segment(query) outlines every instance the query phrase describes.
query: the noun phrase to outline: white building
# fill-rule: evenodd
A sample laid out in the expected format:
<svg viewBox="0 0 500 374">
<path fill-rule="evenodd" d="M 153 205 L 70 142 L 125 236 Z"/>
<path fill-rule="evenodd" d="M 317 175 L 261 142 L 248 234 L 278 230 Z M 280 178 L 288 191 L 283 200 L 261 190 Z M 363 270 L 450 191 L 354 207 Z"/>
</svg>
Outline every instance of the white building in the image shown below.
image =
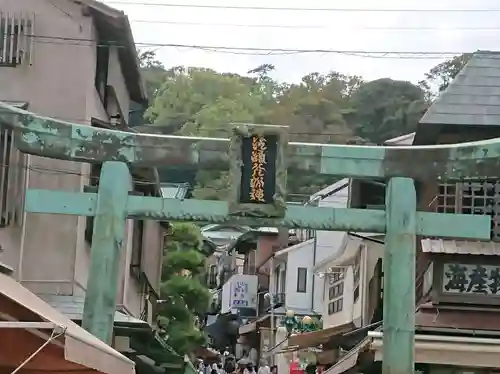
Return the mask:
<svg viewBox="0 0 500 374">
<path fill-rule="evenodd" d="M 275 310 L 275 314 L 283 314 L 287 310 L 293 310 L 298 316 L 313 315 L 323 315 L 323 308 L 324 281 L 320 275 L 315 275 L 313 270 L 316 265 L 322 262 L 340 249 L 346 235 L 344 232 L 318 231 L 313 238 L 287 248 L 276 253 L 274 260 L 274 278 L 271 283 L 273 292 L 278 298 L 282 298 L 282 306 Z M 312 196 L 309 205 L 316 204 L 320 207 L 327 207 L 346 208 L 348 200 L 348 180 L 344 179 L 320 191 Z M 309 233 L 303 232 L 297 234 L 305 236 Z"/>
<path fill-rule="evenodd" d="M 332 355 L 330 359 L 342 361 L 342 365 L 347 365 L 342 357 L 349 357 L 349 368 L 356 364 L 358 352 L 368 340 L 363 338 L 366 334 L 365 330 L 374 327 L 382 318 L 382 288 L 383 282 L 382 261 L 384 246 L 383 235 L 350 232 L 317 231 L 314 238 L 276 253 L 275 262 L 274 290 L 278 293 L 285 293 L 282 311 L 293 310 L 298 317 L 322 315 L 323 329 L 313 333 L 291 336 L 286 343 L 290 349 L 294 347 L 314 347 L 323 344 L 323 353 Z M 317 201 L 319 207 L 376 209 L 382 207 L 385 184 L 381 181 L 369 181 L 344 179 L 313 195 L 310 202 Z M 356 329 L 356 337 L 350 338 L 347 345 L 352 344 L 350 353 L 344 356 L 338 348 L 324 348 L 334 335 L 340 335 Z M 410 134 L 388 140 L 385 145 L 395 146 L 412 144 L 414 134 Z M 287 361 L 284 354 L 277 354 L 277 361 L 284 366 Z"/>
</svg>

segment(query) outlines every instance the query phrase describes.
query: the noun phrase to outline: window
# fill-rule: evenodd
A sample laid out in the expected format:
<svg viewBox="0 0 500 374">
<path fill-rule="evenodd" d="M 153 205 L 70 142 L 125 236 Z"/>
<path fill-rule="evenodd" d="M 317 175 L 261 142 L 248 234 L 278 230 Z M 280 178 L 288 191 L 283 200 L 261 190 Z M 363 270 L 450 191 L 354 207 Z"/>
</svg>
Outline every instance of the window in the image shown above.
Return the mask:
<svg viewBox="0 0 500 374">
<path fill-rule="evenodd" d="M 305 293 L 307 289 L 307 268 L 301 267 L 300 266 L 297 270 L 297 287 L 296 292 L 303 293 Z"/>
<path fill-rule="evenodd" d="M 328 314 L 331 315 L 338 312 L 342 311 L 343 305 L 344 283 L 344 269 L 332 269 L 337 271 L 329 276 L 328 301 Z"/>
<path fill-rule="evenodd" d="M 359 284 L 354 290 L 354 302 L 356 302 L 358 300 L 359 296 Z"/>
<path fill-rule="evenodd" d="M 106 110 L 107 102 L 106 98 L 107 94 L 108 74 L 109 68 L 109 46 L 105 45 L 105 41 L 98 39 L 98 44 L 96 52 L 97 56 L 96 57 L 95 87 L 103 104 Z"/>
<path fill-rule="evenodd" d="M 34 14 L 31 15 L 26 13 L 16 14 L 12 14 L 0 13 L 0 66 L 14 67 L 21 64 L 26 61 L 31 65 L 31 58 L 33 47 L 33 43 L 32 39 Z"/>
<path fill-rule="evenodd" d="M 344 283 L 339 283 L 335 285 L 330 287 L 329 290 L 329 300 L 331 300 L 343 295 L 344 287 Z"/>
<path fill-rule="evenodd" d="M 217 286 L 217 265 L 211 265 L 209 269 L 209 273 L 208 286 L 210 288 L 216 288 Z"/>
<path fill-rule="evenodd" d="M 137 277 L 140 277 L 141 271 L 142 258 L 143 248 L 144 226 L 144 221 L 140 220 L 134 220 L 133 225 L 132 246 L 132 250 L 130 266 L 131 273 Z"/>
<path fill-rule="evenodd" d="M 328 314 L 331 315 L 336 313 L 342 311 L 343 305 L 343 299 L 341 298 L 339 299 L 338 299 L 329 303 L 328 306 Z"/>
<path fill-rule="evenodd" d="M 450 213 L 473 214 L 487 215 L 491 217 L 491 239 L 494 241 L 500 241 L 500 192 L 500 180 L 492 179 L 485 179 L 483 180 L 470 180 L 459 183 L 443 183 L 438 186 L 438 194 L 435 200 L 435 210 L 440 213 Z"/>
<path fill-rule="evenodd" d="M 353 302 L 357 301 L 359 297 L 360 285 L 361 258 L 363 245 L 360 245 L 360 247 L 356 256 L 354 260 L 353 271 Z"/>
</svg>

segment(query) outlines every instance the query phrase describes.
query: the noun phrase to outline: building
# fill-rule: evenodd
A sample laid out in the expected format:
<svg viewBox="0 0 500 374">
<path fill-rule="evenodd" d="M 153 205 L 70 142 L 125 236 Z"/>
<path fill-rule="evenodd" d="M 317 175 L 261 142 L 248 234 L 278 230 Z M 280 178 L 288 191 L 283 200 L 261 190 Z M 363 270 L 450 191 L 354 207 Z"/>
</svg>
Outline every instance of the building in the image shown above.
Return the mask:
<svg viewBox="0 0 500 374">
<path fill-rule="evenodd" d="M 498 312 L 497 279 L 499 256 L 498 204 L 499 192 L 497 179 L 472 179 L 474 180 L 429 182 L 418 186 L 418 197 L 419 210 L 444 213 L 478 214 L 491 216 L 491 241 L 456 240 L 452 238 L 420 238 L 417 248 L 416 283 L 417 309 L 415 317 L 416 321 L 415 352 L 416 362 L 428 372 L 477 371 L 486 369 L 494 371 L 500 368 L 498 353 L 500 349 L 500 321 Z M 477 51 L 445 90 L 439 96 L 420 120 L 414 139 L 414 145 L 457 143 L 500 137 L 499 117 L 500 109 L 500 53 Z M 383 331 L 372 332 L 375 360 L 381 360 Z"/>
<path fill-rule="evenodd" d="M 50 2 L 36 0 L 0 1 L 0 100 L 41 115 L 87 125 L 132 131 L 128 122 L 131 109 L 146 105 L 147 101 L 141 79 L 137 55 L 128 19 L 122 12 L 93 0 L 58 0 Z M 92 240 L 93 220 L 86 217 L 25 214 L 22 209 L 26 188 L 36 188 L 78 191 L 95 189 L 98 184 L 100 166 L 20 154 L 14 146 L 12 132 L 4 127 L 1 132 L 0 141 L 1 156 L 0 189 L 0 262 L 10 270 L 14 279 L 45 300 L 54 308 L 77 322 L 81 321 L 90 261 L 90 244 Z M 158 298 L 165 225 L 152 220 L 144 221 L 128 220 L 117 299 L 117 311 L 116 322 L 122 326 L 137 324 L 152 329 L 155 302 Z M 155 196 L 161 196 L 156 169 L 132 169 L 135 192 Z"/>
<path fill-rule="evenodd" d="M 218 314 L 210 316 L 210 324 L 207 320 L 206 332 L 211 336 L 213 345 L 220 350 L 228 348 L 239 357 L 247 356 L 252 352 L 254 362 L 257 358 L 259 349 L 261 345 L 269 346 L 269 342 L 261 344 L 261 336 L 265 340 L 266 333 L 260 334 L 261 328 L 269 330 L 271 301 L 269 297 L 269 286 L 270 270 L 269 261 L 273 253 L 280 248 L 280 242 L 283 231 L 273 228 L 262 227 L 249 230 L 239 235 L 218 255 L 217 278 L 217 291 L 214 290 L 214 311 Z M 287 240 L 291 244 L 297 243 L 295 234 L 285 230 Z"/>
<path fill-rule="evenodd" d="M 245 233 L 250 230 L 250 227 L 231 225 L 212 224 L 201 227 L 202 234 L 205 238 L 209 239 L 214 242 L 217 246 L 222 247 L 229 245 L 234 241 L 238 239 L 239 236 Z"/>
<path fill-rule="evenodd" d="M 277 360 L 285 371 L 292 356 L 309 361 L 314 355 L 316 361 L 328 365 L 338 363 L 331 368 L 337 373 L 338 367 L 351 368 L 357 364 L 360 353 L 368 347 L 367 331 L 372 330 L 380 325 L 382 318 L 382 261 L 384 246 L 383 236 L 365 233 L 317 231 L 314 238 L 288 248 L 277 253 L 275 258 L 282 258 L 286 261 L 287 277 L 284 288 L 286 295 L 285 310 L 293 310 L 298 317 L 322 315 L 322 329 L 289 337 L 277 353 Z M 351 207 L 376 209 L 383 206 L 384 182 L 344 179 L 311 196 L 311 201 L 316 201 L 318 206 L 340 208 Z M 385 141 L 386 145 L 396 146 L 411 143 L 414 133 Z M 382 190 L 382 201 L 372 190 L 378 193 Z M 305 293 L 297 293 L 301 285 Z M 322 347 L 319 353 L 317 347 Z"/>
</svg>

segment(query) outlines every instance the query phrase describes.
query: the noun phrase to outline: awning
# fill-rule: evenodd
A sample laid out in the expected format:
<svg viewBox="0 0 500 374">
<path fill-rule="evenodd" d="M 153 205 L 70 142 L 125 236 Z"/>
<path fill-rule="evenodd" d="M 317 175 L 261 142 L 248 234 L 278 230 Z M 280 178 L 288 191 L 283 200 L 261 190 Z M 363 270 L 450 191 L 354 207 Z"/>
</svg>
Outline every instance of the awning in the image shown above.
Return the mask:
<svg viewBox="0 0 500 374">
<path fill-rule="evenodd" d="M 478 338 L 466 336 L 425 335 L 415 334 L 415 363 L 421 363 L 469 367 L 482 367 L 487 368 L 496 367 L 500 367 L 500 339 L 484 338 Z M 378 331 L 373 331 L 368 334 L 373 339 L 371 347 L 375 354 L 375 361 L 382 361 L 383 351 L 383 333 Z"/>
<path fill-rule="evenodd" d="M 246 324 L 239 327 L 239 333 L 240 335 L 247 334 L 253 332 L 257 330 L 259 325 L 265 321 L 270 317 L 270 313 L 260 317 L 254 321 Z"/>
<path fill-rule="evenodd" d="M 304 333 L 299 334 L 290 336 L 288 340 L 288 347 L 297 347 L 297 349 L 300 349 L 308 347 L 314 347 L 323 344 L 327 343 L 333 336 L 340 335 L 349 331 L 355 328 L 352 322 L 350 322 L 345 324 L 325 329 L 319 330 L 314 332 Z"/>
<path fill-rule="evenodd" d="M 323 270 L 327 267 L 346 266 L 352 265 L 356 256 L 360 250 L 360 245 L 362 242 L 360 239 L 346 234 L 343 238 L 342 242 L 335 254 L 318 263 L 318 264 L 313 267 L 313 272 L 316 273 Z"/>
<path fill-rule="evenodd" d="M 451 254 L 476 255 L 491 255 L 496 256 L 500 255 L 500 243 L 489 241 L 475 241 L 477 242 L 461 240 L 441 239 L 422 239 L 421 242 L 422 251 L 428 253 Z"/>
<path fill-rule="evenodd" d="M 0 274 L 0 320 L 5 321 L 0 323 L 2 338 L 0 342 L 0 362 L 9 366 L 17 366 L 40 347 L 45 346 L 23 368 L 32 370 L 43 369 L 47 371 L 80 371 L 78 373 L 135 374 L 135 363 L 130 360 L 65 317 L 19 283 L 5 274 Z M 46 344 L 49 339 L 51 344 Z"/>
<path fill-rule="evenodd" d="M 340 374 L 352 368 L 357 364 L 359 353 L 369 345 L 371 338 L 366 338 L 361 342 L 339 359 L 340 360 L 323 374 Z"/>
</svg>

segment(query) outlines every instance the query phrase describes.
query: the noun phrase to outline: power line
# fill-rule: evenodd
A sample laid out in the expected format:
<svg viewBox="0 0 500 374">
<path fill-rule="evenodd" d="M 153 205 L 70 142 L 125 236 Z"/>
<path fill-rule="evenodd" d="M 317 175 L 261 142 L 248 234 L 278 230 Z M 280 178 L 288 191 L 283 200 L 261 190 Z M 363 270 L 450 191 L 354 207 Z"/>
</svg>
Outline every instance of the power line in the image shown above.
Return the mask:
<svg viewBox="0 0 500 374">
<path fill-rule="evenodd" d="M 439 59 L 448 58 L 465 53 L 462 51 L 388 51 L 350 50 L 324 49 L 276 48 L 230 46 L 203 45 L 185 44 L 144 42 L 137 42 L 135 46 L 156 48 L 167 47 L 201 50 L 218 53 L 226 53 L 240 55 L 267 55 L 308 54 L 337 54 L 358 57 L 392 59 Z M 99 47 L 111 47 L 128 48 L 128 46 L 112 41 L 97 44 L 94 39 L 73 38 L 63 37 L 36 35 L 29 36 L 39 43 L 74 45 L 80 45 L 84 46 L 95 45 Z"/>
<path fill-rule="evenodd" d="M 192 4 L 159 3 L 130 1 L 107 1 L 106 4 L 129 5 L 134 5 L 158 7 L 194 8 L 233 10 L 253 10 L 276 11 L 307 11 L 330 12 L 428 12 L 438 12 L 442 13 L 446 12 L 500 12 L 500 9 L 496 8 L 490 8 L 476 9 L 472 8 L 468 9 L 450 9 L 446 8 L 428 9 L 382 8 L 316 8 L 294 7 L 275 7 L 253 6 L 240 6 L 218 5 Z"/>
<path fill-rule="evenodd" d="M 455 27 L 446 28 L 433 26 L 429 27 L 413 26 L 407 27 L 389 27 L 383 26 L 379 27 L 375 26 L 371 27 L 331 27 L 327 25 L 296 25 L 274 24 L 244 24 L 222 23 L 187 22 L 187 21 L 154 20 L 131 20 L 130 23 L 157 24 L 179 25 L 186 26 L 205 26 L 228 27 L 257 28 L 309 29 L 324 29 L 345 31 L 346 30 L 385 30 L 389 31 L 393 30 L 397 31 L 404 30 L 427 31 L 499 31 L 500 27 Z"/>
<path fill-rule="evenodd" d="M 274 48 L 252 47 L 237 47 L 225 46 L 203 45 L 173 44 L 175 43 L 136 43 L 144 46 L 155 47 L 170 47 L 198 49 L 217 51 L 243 51 L 252 52 L 285 53 L 314 53 L 327 54 L 327 53 L 348 55 L 361 57 L 390 58 L 440 58 L 462 54 L 464 52 L 452 51 L 435 52 L 433 51 L 378 51 L 356 50 L 315 49 Z"/>
</svg>

